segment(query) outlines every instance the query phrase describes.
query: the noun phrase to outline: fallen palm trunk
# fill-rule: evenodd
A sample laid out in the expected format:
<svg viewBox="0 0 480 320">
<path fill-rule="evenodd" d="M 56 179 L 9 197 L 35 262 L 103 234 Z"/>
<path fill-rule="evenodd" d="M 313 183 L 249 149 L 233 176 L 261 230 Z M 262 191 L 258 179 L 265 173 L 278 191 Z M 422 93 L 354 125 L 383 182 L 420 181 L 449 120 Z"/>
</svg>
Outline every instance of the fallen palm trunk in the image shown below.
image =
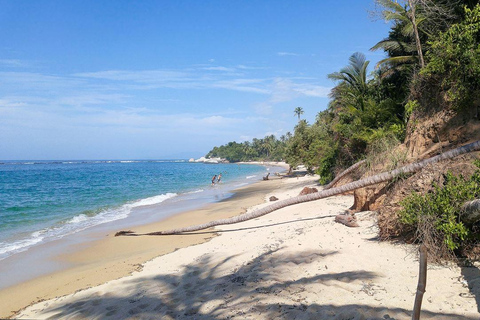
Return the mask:
<svg viewBox="0 0 480 320">
<path fill-rule="evenodd" d="M 364 163 L 365 163 L 365 160 L 362 160 L 354 164 L 339 174 L 328 184 L 324 187 L 324 190 L 329 189 L 335 185 L 338 181 L 349 173 L 353 171 L 359 167 Z"/>
<path fill-rule="evenodd" d="M 462 154 L 480 150 L 480 140 L 476 142 L 451 150 L 431 158 L 396 169 L 343 185 L 343 186 L 295 197 L 277 202 L 264 208 L 230 218 L 217 220 L 203 224 L 170 230 L 147 233 L 142 235 L 168 235 L 196 231 L 210 228 L 215 226 L 233 224 L 253 219 L 267 214 L 282 208 L 293 205 L 305 202 L 313 201 L 344 193 L 368 186 L 391 180 L 399 175 L 413 173 L 423 168 L 424 166 L 455 157 Z M 130 231 L 120 231 L 114 236 L 129 235 L 140 235 Z"/>
<path fill-rule="evenodd" d="M 464 222 L 468 224 L 472 224 L 480 220 L 480 199 L 478 199 L 471 201 L 467 202 L 463 205 L 461 210 L 460 219 Z"/>
</svg>

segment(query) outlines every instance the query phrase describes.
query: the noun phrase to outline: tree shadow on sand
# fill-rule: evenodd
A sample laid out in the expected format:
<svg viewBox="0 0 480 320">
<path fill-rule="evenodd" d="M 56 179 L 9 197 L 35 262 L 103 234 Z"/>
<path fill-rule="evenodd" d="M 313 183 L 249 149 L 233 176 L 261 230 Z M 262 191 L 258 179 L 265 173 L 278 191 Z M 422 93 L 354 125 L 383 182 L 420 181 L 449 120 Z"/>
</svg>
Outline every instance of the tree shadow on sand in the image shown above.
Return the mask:
<svg viewBox="0 0 480 320">
<path fill-rule="evenodd" d="M 465 266 L 461 266 L 461 273 L 463 276 L 465 280 L 469 290 L 469 294 L 470 294 L 472 298 L 475 298 L 477 306 L 477 311 L 480 312 L 480 269 L 471 263 L 470 265 Z"/>
<path fill-rule="evenodd" d="M 313 263 L 320 263 L 324 257 L 337 254 L 339 252 L 316 250 L 290 254 L 283 252 L 280 247 L 253 258 L 240 267 L 232 270 L 233 265 L 229 264 L 234 255 L 220 261 L 207 253 L 182 268 L 176 273 L 161 274 L 161 268 L 151 276 L 131 278 L 124 286 L 118 286 L 118 292 L 97 293 L 88 295 L 73 302 L 64 301 L 60 307 L 49 311 L 52 319 L 66 318 L 71 319 L 257 319 L 402 319 L 410 317 L 411 311 L 398 308 L 393 310 L 381 307 L 357 304 L 343 305 L 306 303 L 306 287 L 320 283 L 326 287 L 330 286 L 343 288 L 347 285 L 375 280 L 377 274 L 362 270 L 327 274 L 325 270 L 313 275 L 306 274 L 300 278 L 293 278 L 294 274 L 287 273 L 292 267 L 296 268 Z M 423 312 L 422 319 L 472 319 L 454 315 Z M 329 293 L 327 288 L 323 294 Z"/>
</svg>

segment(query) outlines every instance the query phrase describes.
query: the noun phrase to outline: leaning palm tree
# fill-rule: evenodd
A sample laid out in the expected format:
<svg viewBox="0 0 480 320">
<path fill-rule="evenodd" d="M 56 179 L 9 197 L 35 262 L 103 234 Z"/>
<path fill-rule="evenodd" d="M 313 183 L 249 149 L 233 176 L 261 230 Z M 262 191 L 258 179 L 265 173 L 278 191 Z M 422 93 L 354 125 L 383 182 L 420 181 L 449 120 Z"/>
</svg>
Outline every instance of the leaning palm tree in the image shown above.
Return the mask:
<svg viewBox="0 0 480 320">
<path fill-rule="evenodd" d="M 264 208 L 230 218 L 217 220 L 203 224 L 182 228 L 148 233 L 142 235 L 167 235 L 196 231 L 210 228 L 215 226 L 233 224 L 257 218 L 282 208 L 296 204 L 317 200 L 351 191 L 368 186 L 391 180 L 399 175 L 412 173 L 418 171 L 427 165 L 436 163 L 443 160 L 449 159 L 467 153 L 480 150 L 480 140 L 473 143 L 454 149 L 431 158 L 396 169 L 343 185 L 343 186 L 295 197 L 277 202 Z M 132 236 L 141 235 L 143 234 L 137 234 L 132 231 L 119 231 L 115 236 L 129 235 Z"/>
<path fill-rule="evenodd" d="M 393 21 L 396 26 L 400 26 L 401 33 L 406 36 L 411 37 L 414 43 L 420 67 L 423 68 L 425 64 L 423 54 L 422 44 L 420 38 L 420 25 L 427 19 L 419 11 L 418 0 L 405 0 L 403 5 L 397 1 L 391 0 L 376 0 L 384 9 L 382 13 L 383 18 L 387 21 Z M 381 41 L 375 46 L 382 45 L 392 45 Z"/>
</svg>

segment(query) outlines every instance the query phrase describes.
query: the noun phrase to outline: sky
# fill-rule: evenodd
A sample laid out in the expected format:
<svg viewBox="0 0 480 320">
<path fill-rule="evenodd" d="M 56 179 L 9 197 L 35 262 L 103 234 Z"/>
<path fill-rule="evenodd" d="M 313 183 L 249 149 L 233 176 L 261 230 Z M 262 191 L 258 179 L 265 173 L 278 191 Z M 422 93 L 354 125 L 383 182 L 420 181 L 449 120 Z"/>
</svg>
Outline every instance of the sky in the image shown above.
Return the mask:
<svg viewBox="0 0 480 320">
<path fill-rule="evenodd" d="M 277 137 L 293 131 L 298 119 L 293 112 L 296 107 L 304 108 L 302 118 L 311 124 L 319 112 L 326 109 L 329 101 L 328 94 L 335 84 L 326 76 L 348 65 L 348 59 L 354 52 L 363 52 L 370 61 L 369 71 L 373 71 L 375 63 L 384 57 L 384 52 L 373 52 L 368 49 L 388 35 L 389 25 L 368 13 L 375 10 L 374 0 L 217 0 L 183 0 L 131 1 L 65 0 L 51 1 L 1 0 L 0 6 L 0 160 L 164 159 L 197 158 L 204 155 L 214 147 L 233 141 L 241 142 L 273 134 Z"/>
</svg>

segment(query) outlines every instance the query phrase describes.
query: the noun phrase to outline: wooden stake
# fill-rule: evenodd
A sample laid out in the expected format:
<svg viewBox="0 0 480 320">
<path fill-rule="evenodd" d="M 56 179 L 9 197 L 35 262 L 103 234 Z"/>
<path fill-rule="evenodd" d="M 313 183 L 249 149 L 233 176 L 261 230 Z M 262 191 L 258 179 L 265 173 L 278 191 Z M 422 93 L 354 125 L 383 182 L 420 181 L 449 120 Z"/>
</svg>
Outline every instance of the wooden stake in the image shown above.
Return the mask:
<svg viewBox="0 0 480 320">
<path fill-rule="evenodd" d="M 425 246 L 421 245 L 419 249 L 420 253 L 420 259 L 419 276 L 416 295 L 414 305 L 412 320 L 419 320 L 420 318 L 421 307 L 423 296 L 426 290 L 427 266 L 427 250 Z"/>
</svg>

